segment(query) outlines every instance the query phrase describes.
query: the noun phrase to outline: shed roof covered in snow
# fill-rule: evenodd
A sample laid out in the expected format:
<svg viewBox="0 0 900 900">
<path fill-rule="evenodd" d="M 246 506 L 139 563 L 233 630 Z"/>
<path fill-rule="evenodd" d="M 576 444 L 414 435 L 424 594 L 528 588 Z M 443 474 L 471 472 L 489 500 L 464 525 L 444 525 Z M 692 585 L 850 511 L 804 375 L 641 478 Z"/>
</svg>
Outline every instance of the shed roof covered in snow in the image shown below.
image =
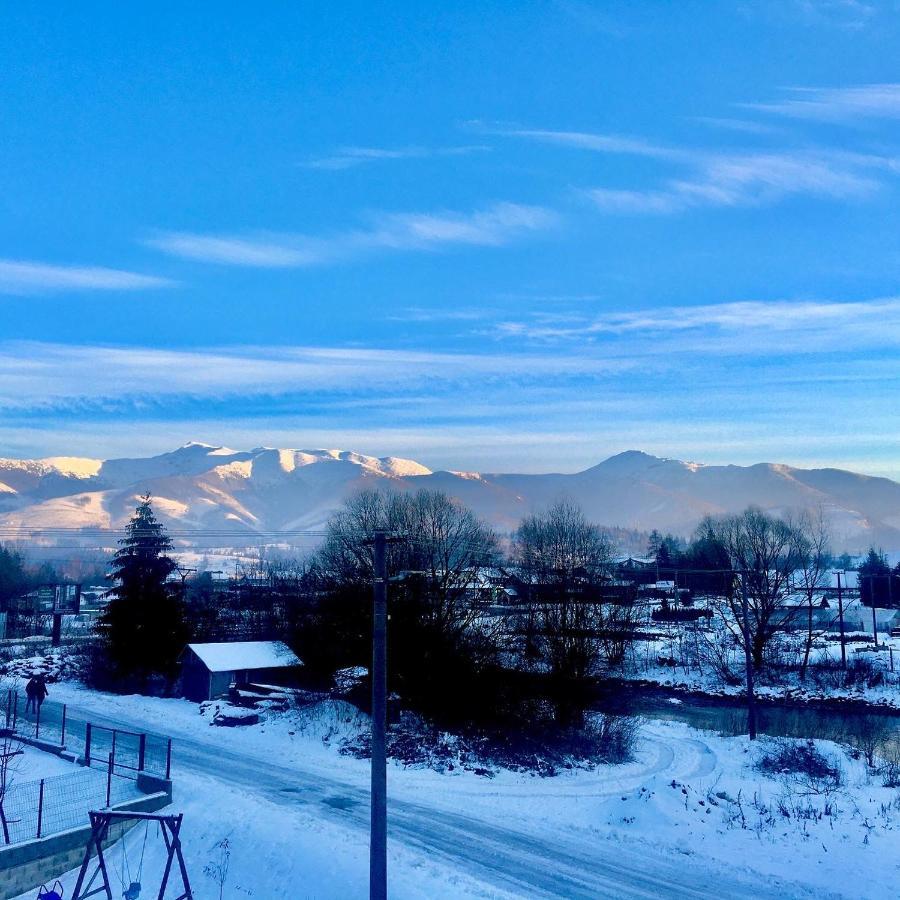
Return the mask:
<svg viewBox="0 0 900 900">
<path fill-rule="evenodd" d="M 187 646 L 205 665 L 212 672 L 221 672 L 264 669 L 285 668 L 303 665 L 301 660 L 281 641 L 245 641 L 236 642 L 192 643 Z"/>
</svg>

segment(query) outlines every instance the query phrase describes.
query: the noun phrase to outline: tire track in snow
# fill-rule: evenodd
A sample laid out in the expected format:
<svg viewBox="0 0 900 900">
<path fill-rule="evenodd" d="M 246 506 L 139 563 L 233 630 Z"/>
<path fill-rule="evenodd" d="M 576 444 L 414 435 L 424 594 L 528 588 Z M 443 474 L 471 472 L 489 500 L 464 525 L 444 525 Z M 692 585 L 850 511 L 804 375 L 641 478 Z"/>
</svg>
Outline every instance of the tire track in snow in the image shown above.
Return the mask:
<svg viewBox="0 0 900 900">
<path fill-rule="evenodd" d="M 746 900 L 786 900 L 814 896 L 802 886 L 762 882 L 749 873 L 726 871 L 708 859 L 686 857 L 674 858 L 646 849 L 636 850 L 619 842 L 594 838 L 593 844 L 575 829 L 557 834 L 536 834 L 420 802 L 391 796 L 389 804 L 389 842 L 399 842 L 501 890 L 527 898 L 556 897 L 589 900 L 612 898 L 627 900 L 719 900 L 724 897 Z M 239 789 L 256 793 L 280 805 L 302 809 L 329 820 L 365 832 L 369 825 L 369 790 L 352 781 L 303 770 L 301 761 L 289 767 L 224 748 L 213 740 L 178 737 L 176 767 Z M 653 737 L 647 739 L 656 753 L 652 763 L 631 777 L 639 779 L 670 772 L 683 756 L 671 744 L 687 750 L 695 771 L 707 771 L 716 758 L 700 740 Z M 97 723 L 128 729 L 142 728 L 141 723 L 130 718 L 97 715 L 91 712 L 89 718 Z M 85 713 L 72 704 L 70 708 L 70 727 L 83 733 Z"/>
</svg>

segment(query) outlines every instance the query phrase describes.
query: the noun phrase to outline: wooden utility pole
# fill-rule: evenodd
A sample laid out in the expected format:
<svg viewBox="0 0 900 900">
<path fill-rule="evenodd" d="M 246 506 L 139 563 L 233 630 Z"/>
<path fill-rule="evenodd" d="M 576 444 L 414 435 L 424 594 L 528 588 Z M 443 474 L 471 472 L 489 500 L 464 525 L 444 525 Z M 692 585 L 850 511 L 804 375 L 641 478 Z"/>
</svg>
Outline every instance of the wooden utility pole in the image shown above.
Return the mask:
<svg viewBox="0 0 900 900">
<path fill-rule="evenodd" d="M 751 740 L 756 739 L 757 735 L 757 717 L 756 712 L 753 662 L 750 644 L 749 616 L 746 581 L 746 572 L 741 571 L 741 598 L 745 657 L 748 724 L 748 733 Z"/>
<path fill-rule="evenodd" d="M 841 580 L 842 572 L 838 571 L 836 574 L 837 578 L 838 602 L 841 652 L 841 659 L 842 669 L 846 671 L 846 644 L 843 605 L 842 590 L 842 582 Z"/>
<path fill-rule="evenodd" d="M 386 651 L 387 647 L 387 564 L 386 553 L 387 535 L 379 530 L 374 537 L 374 582 L 371 735 L 371 814 L 370 837 L 370 900 L 387 900 L 387 879 L 386 816 L 387 808 L 386 785 L 386 717 L 387 695 Z"/>
</svg>

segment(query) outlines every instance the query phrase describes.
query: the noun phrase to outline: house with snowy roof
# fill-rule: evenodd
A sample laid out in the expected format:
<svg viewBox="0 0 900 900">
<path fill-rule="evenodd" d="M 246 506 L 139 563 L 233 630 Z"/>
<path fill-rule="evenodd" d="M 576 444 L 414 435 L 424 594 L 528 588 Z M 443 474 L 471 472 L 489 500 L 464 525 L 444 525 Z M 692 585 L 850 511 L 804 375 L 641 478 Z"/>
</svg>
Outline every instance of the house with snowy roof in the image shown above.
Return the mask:
<svg viewBox="0 0 900 900">
<path fill-rule="evenodd" d="M 200 702 L 227 696 L 232 686 L 239 688 L 253 683 L 284 684 L 303 663 L 282 641 L 236 641 L 232 642 L 192 643 L 187 645 L 181 655 L 182 670 L 181 675 L 182 691 L 185 697 L 196 702 Z"/>
</svg>

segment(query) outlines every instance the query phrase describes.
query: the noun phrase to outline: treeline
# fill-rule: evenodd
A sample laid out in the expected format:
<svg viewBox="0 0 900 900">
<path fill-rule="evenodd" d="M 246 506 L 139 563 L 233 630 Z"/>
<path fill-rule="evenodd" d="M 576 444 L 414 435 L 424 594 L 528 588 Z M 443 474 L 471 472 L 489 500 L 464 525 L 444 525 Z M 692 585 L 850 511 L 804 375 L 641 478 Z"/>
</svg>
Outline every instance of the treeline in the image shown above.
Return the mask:
<svg viewBox="0 0 900 900">
<path fill-rule="evenodd" d="M 857 569 L 861 601 L 866 605 L 880 607 L 895 607 L 900 606 L 900 561 L 895 567 L 891 568 L 883 554 L 871 547 L 867 556 Z"/>
<path fill-rule="evenodd" d="M 49 564 L 29 562 L 22 553 L 15 549 L 0 545 L 0 610 L 8 609 L 9 604 L 43 584 L 65 581 L 55 567 Z"/>
<path fill-rule="evenodd" d="M 118 690 L 174 691 L 180 652 L 188 641 L 278 639 L 287 641 L 303 660 L 309 686 L 329 688 L 336 671 L 370 664 L 374 533 L 388 531 L 390 689 L 408 706 L 448 725 L 534 721 L 573 722 L 589 702 L 596 677 L 617 672 L 626 659 L 645 602 L 639 599 L 639 584 L 673 575 L 681 588 L 710 595 L 737 645 L 745 646 L 758 670 L 766 667 L 774 640 L 797 610 L 787 599 L 799 590 L 810 595 L 826 586 L 831 558 L 823 516 L 808 514 L 784 520 L 752 508 L 739 515 L 704 519 L 689 542 L 652 535 L 653 564 L 618 561 L 607 531 L 589 522 L 576 504 L 566 501 L 523 519 L 510 539 L 503 540 L 468 509 L 439 491 L 392 494 L 370 491 L 354 495 L 328 523 L 326 537 L 316 552 L 300 560 L 264 560 L 242 566 L 232 579 L 216 580 L 206 573 L 187 580 L 176 577 L 171 544 L 145 496 L 111 565 L 115 581 L 88 667 L 94 684 Z M 747 593 L 749 617 L 742 619 L 740 581 Z M 806 660 L 815 635 L 810 611 Z"/>
<path fill-rule="evenodd" d="M 278 639 L 287 641 L 302 659 L 308 687 L 328 688 L 338 670 L 370 665 L 374 533 L 384 529 L 394 536 L 388 547 L 390 689 L 408 707 L 449 728 L 468 725 L 512 728 L 579 722 L 585 703 L 589 678 L 620 664 L 634 626 L 634 608 L 616 592 L 615 559 L 610 539 L 574 505 L 560 502 L 545 513 L 526 518 L 507 545 L 468 509 L 439 492 L 423 491 L 409 494 L 359 493 L 331 518 L 319 550 L 302 560 L 258 561 L 223 582 L 202 574 L 187 581 L 172 577 L 171 545 L 146 496 L 142 501 L 112 564 L 115 584 L 88 661 L 88 678 L 94 685 L 121 691 L 174 691 L 180 652 L 188 641 Z M 356 699 L 363 705 L 367 702 L 364 690 Z"/>
</svg>

